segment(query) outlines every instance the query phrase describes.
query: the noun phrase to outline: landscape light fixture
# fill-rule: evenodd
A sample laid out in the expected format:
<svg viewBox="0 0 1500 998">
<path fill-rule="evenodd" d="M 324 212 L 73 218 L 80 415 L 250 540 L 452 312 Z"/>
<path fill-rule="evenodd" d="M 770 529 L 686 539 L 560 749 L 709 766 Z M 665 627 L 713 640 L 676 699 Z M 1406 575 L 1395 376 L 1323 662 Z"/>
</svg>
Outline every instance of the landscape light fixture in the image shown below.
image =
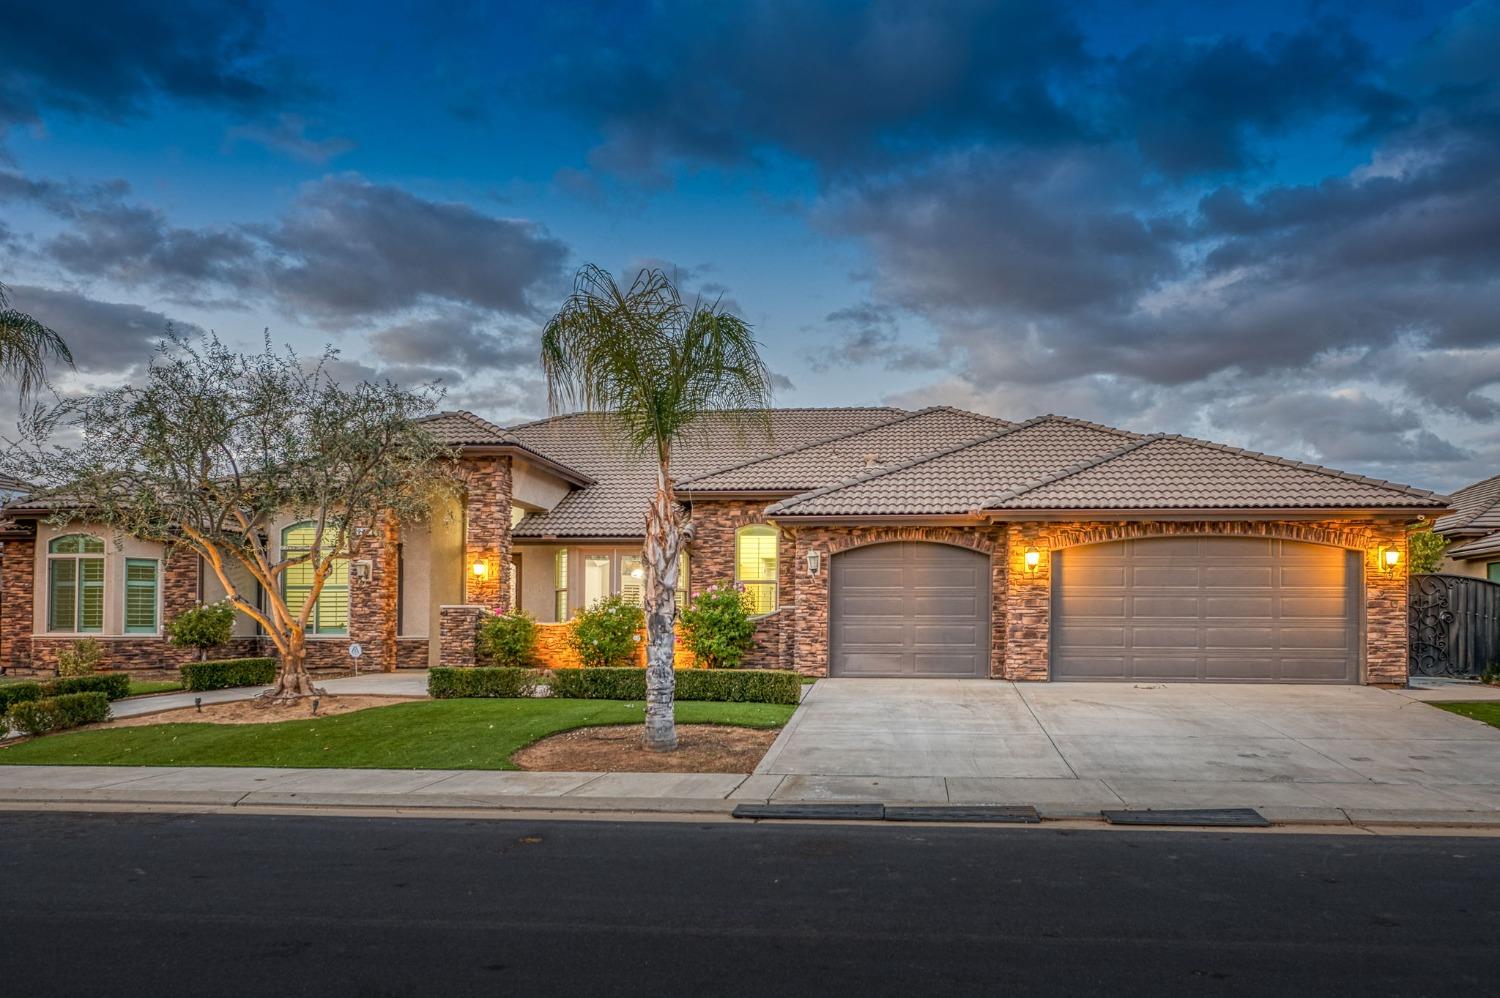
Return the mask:
<svg viewBox="0 0 1500 998">
<path fill-rule="evenodd" d="M 320 697 L 313 697 L 311 703 L 311 712 L 313 716 L 317 715 L 320 702 Z"/>
<path fill-rule="evenodd" d="M 202 704 L 202 700 L 201 696 L 199 697 L 195 697 L 194 704 L 197 712 L 201 713 Z"/>
</svg>

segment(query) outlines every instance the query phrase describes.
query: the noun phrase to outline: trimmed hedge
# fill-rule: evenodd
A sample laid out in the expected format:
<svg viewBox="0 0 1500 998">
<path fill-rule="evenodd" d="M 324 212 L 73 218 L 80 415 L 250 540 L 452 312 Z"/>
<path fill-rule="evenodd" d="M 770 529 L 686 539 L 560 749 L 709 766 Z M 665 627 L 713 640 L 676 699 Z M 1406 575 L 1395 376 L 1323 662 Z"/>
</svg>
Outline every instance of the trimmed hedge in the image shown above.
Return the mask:
<svg viewBox="0 0 1500 998">
<path fill-rule="evenodd" d="M 520 698 L 533 696 L 542 678 L 541 671 L 516 667 L 477 667 L 461 668 L 442 667 L 429 669 L 429 696 L 440 699 L 453 698 Z"/>
<path fill-rule="evenodd" d="M 800 701 L 801 678 L 795 673 L 777 670 L 713 670 L 685 669 L 676 671 L 676 700 L 777 703 L 795 705 Z M 563 698 L 629 700 L 644 700 L 646 691 L 645 668 L 578 668 L 553 670 L 549 682 L 553 696 Z"/>
<path fill-rule="evenodd" d="M 124 673 L 107 673 L 81 676 L 59 678 L 44 684 L 44 695 L 51 696 L 90 692 L 103 692 L 109 701 L 117 700 L 129 695 L 130 677 Z"/>
<path fill-rule="evenodd" d="M 11 706 L 18 703 L 38 700 L 44 696 L 44 691 L 41 683 L 32 681 L 0 685 L 0 715 L 4 715 Z"/>
<path fill-rule="evenodd" d="M 11 705 L 7 716 L 8 724 L 29 735 L 40 735 L 107 720 L 110 711 L 108 698 L 101 692 L 81 692 L 34 700 L 22 701 Z"/>
<path fill-rule="evenodd" d="M 181 675 L 185 690 L 190 691 L 204 691 L 236 687 L 266 685 L 275 681 L 278 660 L 271 658 L 242 658 L 238 659 L 216 660 L 184 664 L 181 668 Z"/>
</svg>

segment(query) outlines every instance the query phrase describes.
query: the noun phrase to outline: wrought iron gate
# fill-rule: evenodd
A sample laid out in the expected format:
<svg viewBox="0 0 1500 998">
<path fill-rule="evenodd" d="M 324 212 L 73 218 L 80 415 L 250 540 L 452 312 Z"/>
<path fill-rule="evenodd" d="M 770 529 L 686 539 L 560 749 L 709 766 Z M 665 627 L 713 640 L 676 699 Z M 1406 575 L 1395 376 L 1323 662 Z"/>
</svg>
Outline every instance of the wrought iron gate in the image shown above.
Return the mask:
<svg viewBox="0 0 1500 998">
<path fill-rule="evenodd" d="M 1500 668 L 1500 584 L 1476 578 L 1441 574 L 1413 574 L 1409 583 L 1409 667 L 1412 676 L 1451 677 L 1478 677 L 1490 664 Z"/>
</svg>

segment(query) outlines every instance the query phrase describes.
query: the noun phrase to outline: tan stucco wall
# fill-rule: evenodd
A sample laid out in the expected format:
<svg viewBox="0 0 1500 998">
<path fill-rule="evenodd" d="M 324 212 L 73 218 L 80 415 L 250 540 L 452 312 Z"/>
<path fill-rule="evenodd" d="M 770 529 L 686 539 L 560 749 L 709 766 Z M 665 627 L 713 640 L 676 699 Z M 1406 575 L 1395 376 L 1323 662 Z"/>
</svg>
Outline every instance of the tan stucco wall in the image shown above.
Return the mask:
<svg viewBox="0 0 1500 998">
<path fill-rule="evenodd" d="M 556 622 L 554 610 L 554 569 L 556 552 L 565 545 L 517 544 L 514 551 L 520 556 L 522 565 L 520 607 L 542 622 Z"/>
<path fill-rule="evenodd" d="M 431 632 L 431 524 L 424 522 L 403 525 L 400 536 L 401 552 L 401 601 L 402 615 L 400 637 L 428 637 Z"/>
<path fill-rule="evenodd" d="M 1457 560 L 1445 557 L 1441 561 L 1437 569 L 1437 573 L 1458 575 L 1483 579 L 1487 578 L 1487 567 L 1490 562 L 1500 562 L 1500 556 L 1490 556 L 1484 559 L 1471 561 L 1463 560 Z"/>
<path fill-rule="evenodd" d="M 514 458 L 512 468 L 512 502 L 537 510 L 549 510 L 555 507 L 572 488 L 568 483 L 522 458 Z"/>
<path fill-rule="evenodd" d="M 464 591 L 464 555 L 465 545 L 463 507 L 456 499 L 440 503 L 426 523 L 428 538 L 428 589 L 425 608 L 426 618 L 425 632 L 430 638 L 429 665 L 437 665 L 440 660 L 440 649 L 437 637 L 441 634 L 440 609 L 442 605 L 462 604 Z"/>
</svg>

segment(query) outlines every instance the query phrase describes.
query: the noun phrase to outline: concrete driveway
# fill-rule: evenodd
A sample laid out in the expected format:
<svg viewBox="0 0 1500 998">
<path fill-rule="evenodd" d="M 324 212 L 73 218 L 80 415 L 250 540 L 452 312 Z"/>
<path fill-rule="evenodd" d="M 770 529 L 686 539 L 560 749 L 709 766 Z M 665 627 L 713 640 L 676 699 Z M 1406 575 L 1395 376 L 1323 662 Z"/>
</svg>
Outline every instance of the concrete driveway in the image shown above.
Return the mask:
<svg viewBox="0 0 1500 998">
<path fill-rule="evenodd" d="M 1085 810 L 1102 806 L 1224 806 L 1500 810 L 1500 730 L 1426 705 L 1403 692 L 1353 686 L 1030 684 L 981 681 L 820 679 L 755 772 L 783 778 L 772 796 L 781 799 L 855 799 L 1075 805 Z"/>
</svg>

